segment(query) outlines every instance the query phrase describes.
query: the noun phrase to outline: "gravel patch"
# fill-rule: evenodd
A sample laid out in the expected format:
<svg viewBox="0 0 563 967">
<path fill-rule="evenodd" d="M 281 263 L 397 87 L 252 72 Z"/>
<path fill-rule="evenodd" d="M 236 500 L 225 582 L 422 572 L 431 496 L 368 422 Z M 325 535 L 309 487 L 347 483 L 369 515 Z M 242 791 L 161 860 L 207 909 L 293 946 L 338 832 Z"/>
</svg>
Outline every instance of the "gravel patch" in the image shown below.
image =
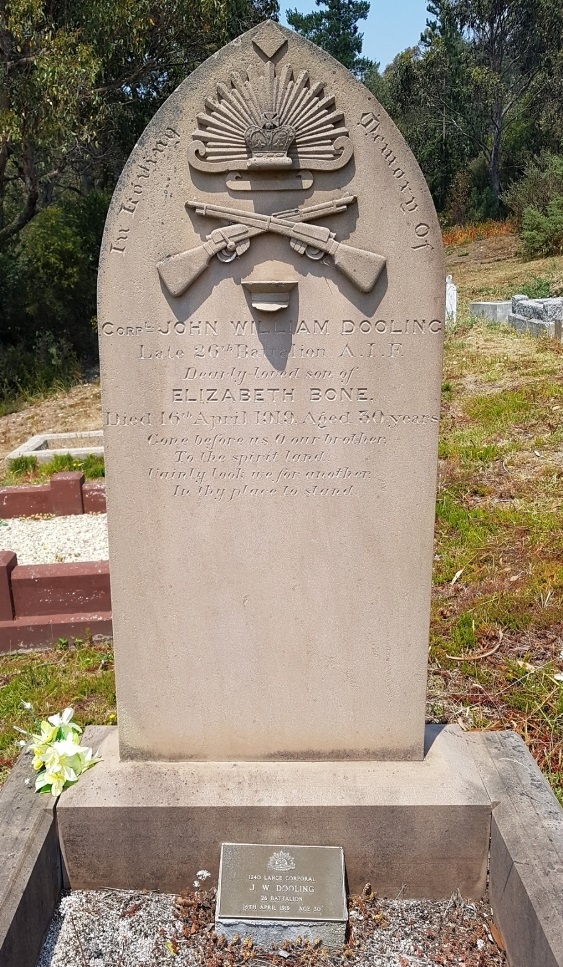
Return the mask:
<svg viewBox="0 0 563 967">
<path fill-rule="evenodd" d="M 15 552 L 20 565 L 51 564 L 78 561 L 82 562 L 104 560 L 108 560 L 107 518 L 105 514 L 86 514 L 70 516 L 41 516 L 0 520 L 0 550 L 6 550 Z"/>
<path fill-rule="evenodd" d="M 507 962 L 494 937 L 500 940 L 492 921 L 492 914 L 487 902 L 469 903 L 456 896 L 444 902 L 378 900 L 367 887 L 362 897 L 350 897 L 350 938 L 344 947 L 328 951 L 313 943 L 284 942 L 283 946 L 267 949 L 253 946 L 249 939 L 228 943 L 214 934 L 215 891 L 200 892 L 183 897 L 121 891 L 76 891 L 63 898 L 49 930 L 37 967 L 185 967 L 343 967 L 434 967 L 438 964 L 462 967 L 502 967 Z"/>
</svg>

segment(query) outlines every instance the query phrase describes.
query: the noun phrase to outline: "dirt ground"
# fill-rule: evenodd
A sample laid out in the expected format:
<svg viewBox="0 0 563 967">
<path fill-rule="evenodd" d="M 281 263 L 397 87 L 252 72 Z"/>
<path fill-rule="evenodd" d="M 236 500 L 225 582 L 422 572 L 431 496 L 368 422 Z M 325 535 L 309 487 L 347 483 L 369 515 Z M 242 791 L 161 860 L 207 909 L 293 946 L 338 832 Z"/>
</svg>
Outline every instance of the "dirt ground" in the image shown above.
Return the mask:
<svg viewBox="0 0 563 967">
<path fill-rule="evenodd" d="M 38 402 L 27 405 L 17 412 L 0 418 L 0 459 L 4 459 L 6 455 L 35 434 L 45 432 L 65 432 L 94 430 L 102 428 L 102 414 L 99 381 L 93 381 L 75 386 L 71 390 L 58 393 Z"/>
<path fill-rule="evenodd" d="M 446 248 L 447 273 L 451 274 L 458 289 L 459 305 L 462 310 L 467 308 L 470 301 L 485 300 L 507 300 L 517 293 L 523 278 L 533 279 L 544 278 L 549 280 L 552 295 L 563 295 L 563 260 L 554 258 L 535 259 L 531 261 L 525 261 L 521 256 L 519 238 L 515 235 L 506 235 L 482 240 Z"/>
</svg>

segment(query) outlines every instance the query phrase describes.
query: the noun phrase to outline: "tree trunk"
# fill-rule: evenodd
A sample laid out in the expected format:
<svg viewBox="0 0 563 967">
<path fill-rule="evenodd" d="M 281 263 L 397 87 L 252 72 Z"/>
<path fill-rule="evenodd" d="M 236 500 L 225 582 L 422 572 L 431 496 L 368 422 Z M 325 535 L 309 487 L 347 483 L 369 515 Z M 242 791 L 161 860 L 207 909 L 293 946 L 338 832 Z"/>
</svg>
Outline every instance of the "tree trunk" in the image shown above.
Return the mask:
<svg viewBox="0 0 563 967">
<path fill-rule="evenodd" d="M 493 214 L 497 213 L 500 202 L 500 175 L 501 145 L 503 129 L 503 119 L 502 104 L 498 99 L 494 107 L 493 114 L 492 137 L 493 137 L 489 163 L 489 181 L 492 195 L 493 205 Z"/>
</svg>

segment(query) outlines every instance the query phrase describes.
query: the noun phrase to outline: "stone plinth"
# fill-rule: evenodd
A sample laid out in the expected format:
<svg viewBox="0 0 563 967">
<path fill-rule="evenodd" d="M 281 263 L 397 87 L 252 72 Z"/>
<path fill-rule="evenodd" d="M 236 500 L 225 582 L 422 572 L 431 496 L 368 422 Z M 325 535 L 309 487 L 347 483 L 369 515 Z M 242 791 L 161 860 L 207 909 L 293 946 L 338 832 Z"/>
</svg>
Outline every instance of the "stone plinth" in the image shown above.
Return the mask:
<svg viewBox="0 0 563 967">
<path fill-rule="evenodd" d="M 447 897 L 459 888 L 464 896 L 479 897 L 485 890 L 491 806 L 464 735 L 457 726 L 426 727 L 427 754 L 421 762 L 216 762 L 172 763 L 119 761 L 117 730 L 89 729 L 85 741 L 97 747 L 96 736 L 108 734 L 101 745 L 102 761 L 62 796 L 57 811 L 59 835 L 70 886 L 75 889 L 124 888 L 178 892 L 190 888 L 197 869 L 207 868 L 212 876 L 208 885 L 216 885 L 221 842 L 298 842 L 306 845 L 343 846 L 349 890 L 359 893 L 368 880 L 380 896 Z"/>
</svg>

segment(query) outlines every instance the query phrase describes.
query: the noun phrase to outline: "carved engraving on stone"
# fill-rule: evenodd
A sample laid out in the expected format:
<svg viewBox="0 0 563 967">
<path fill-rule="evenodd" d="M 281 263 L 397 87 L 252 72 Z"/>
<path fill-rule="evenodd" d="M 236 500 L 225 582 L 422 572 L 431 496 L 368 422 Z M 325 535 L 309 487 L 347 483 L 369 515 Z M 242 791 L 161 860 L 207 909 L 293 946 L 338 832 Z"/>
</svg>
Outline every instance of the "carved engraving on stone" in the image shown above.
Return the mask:
<svg viewBox="0 0 563 967">
<path fill-rule="evenodd" d="M 243 177 L 238 173 L 230 174 L 226 180 L 227 187 L 232 191 L 239 192 L 258 192 L 267 191 L 271 192 L 307 190 L 312 187 L 314 179 L 310 170 L 305 170 L 284 172 L 283 180 L 277 172 L 271 175 L 266 172 L 253 174 L 252 179 Z"/>
<path fill-rule="evenodd" d="M 268 21 L 261 26 L 253 39 L 254 44 L 268 59 L 272 59 L 282 46 L 287 43 L 287 39 L 282 32 L 272 21 Z"/>
<path fill-rule="evenodd" d="M 330 255 L 341 272 L 362 292 L 371 292 L 386 262 L 384 257 L 337 241 L 335 235 L 327 228 L 310 223 L 317 219 L 342 212 L 356 200 L 354 195 L 346 195 L 331 201 L 312 206 L 266 215 L 204 202 L 188 202 L 186 208 L 192 208 L 200 215 L 230 222 L 230 226 L 212 232 L 203 244 L 183 253 L 168 257 L 157 264 L 159 275 L 172 296 L 180 296 L 205 269 L 214 255 L 224 261 L 230 261 L 248 250 L 251 238 L 269 232 L 287 237 L 292 248 L 299 254 L 314 260 L 322 259 L 326 254 Z"/>
<path fill-rule="evenodd" d="M 242 286 L 249 291 L 252 306 L 260 311 L 269 313 L 288 308 L 292 289 L 297 285 L 297 279 L 285 280 L 264 280 L 242 279 Z"/>
<path fill-rule="evenodd" d="M 203 172 L 224 172 L 240 170 L 293 169 L 336 170 L 347 164 L 353 153 L 353 146 L 341 112 L 334 110 L 335 98 L 324 94 L 325 83 L 311 83 L 308 72 L 302 71 L 294 79 L 292 67 L 288 65 L 278 68 L 269 63 L 263 66 L 250 66 L 244 75 L 238 72 L 231 73 L 229 85 L 218 83 L 216 98 L 205 98 L 205 112 L 197 115 L 199 127 L 192 133 L 194 140 L 188 148 L 188 159 L 191 166 Z"/>
<path fill-rule="evenodd" d="M 267 868 L 272 870 L 281 871 L 289 871 L 295 869 L 295 862 L 293 857 L 289 853 L 282 851 L 275 851 L 268 861 Z"/>
</svg>

